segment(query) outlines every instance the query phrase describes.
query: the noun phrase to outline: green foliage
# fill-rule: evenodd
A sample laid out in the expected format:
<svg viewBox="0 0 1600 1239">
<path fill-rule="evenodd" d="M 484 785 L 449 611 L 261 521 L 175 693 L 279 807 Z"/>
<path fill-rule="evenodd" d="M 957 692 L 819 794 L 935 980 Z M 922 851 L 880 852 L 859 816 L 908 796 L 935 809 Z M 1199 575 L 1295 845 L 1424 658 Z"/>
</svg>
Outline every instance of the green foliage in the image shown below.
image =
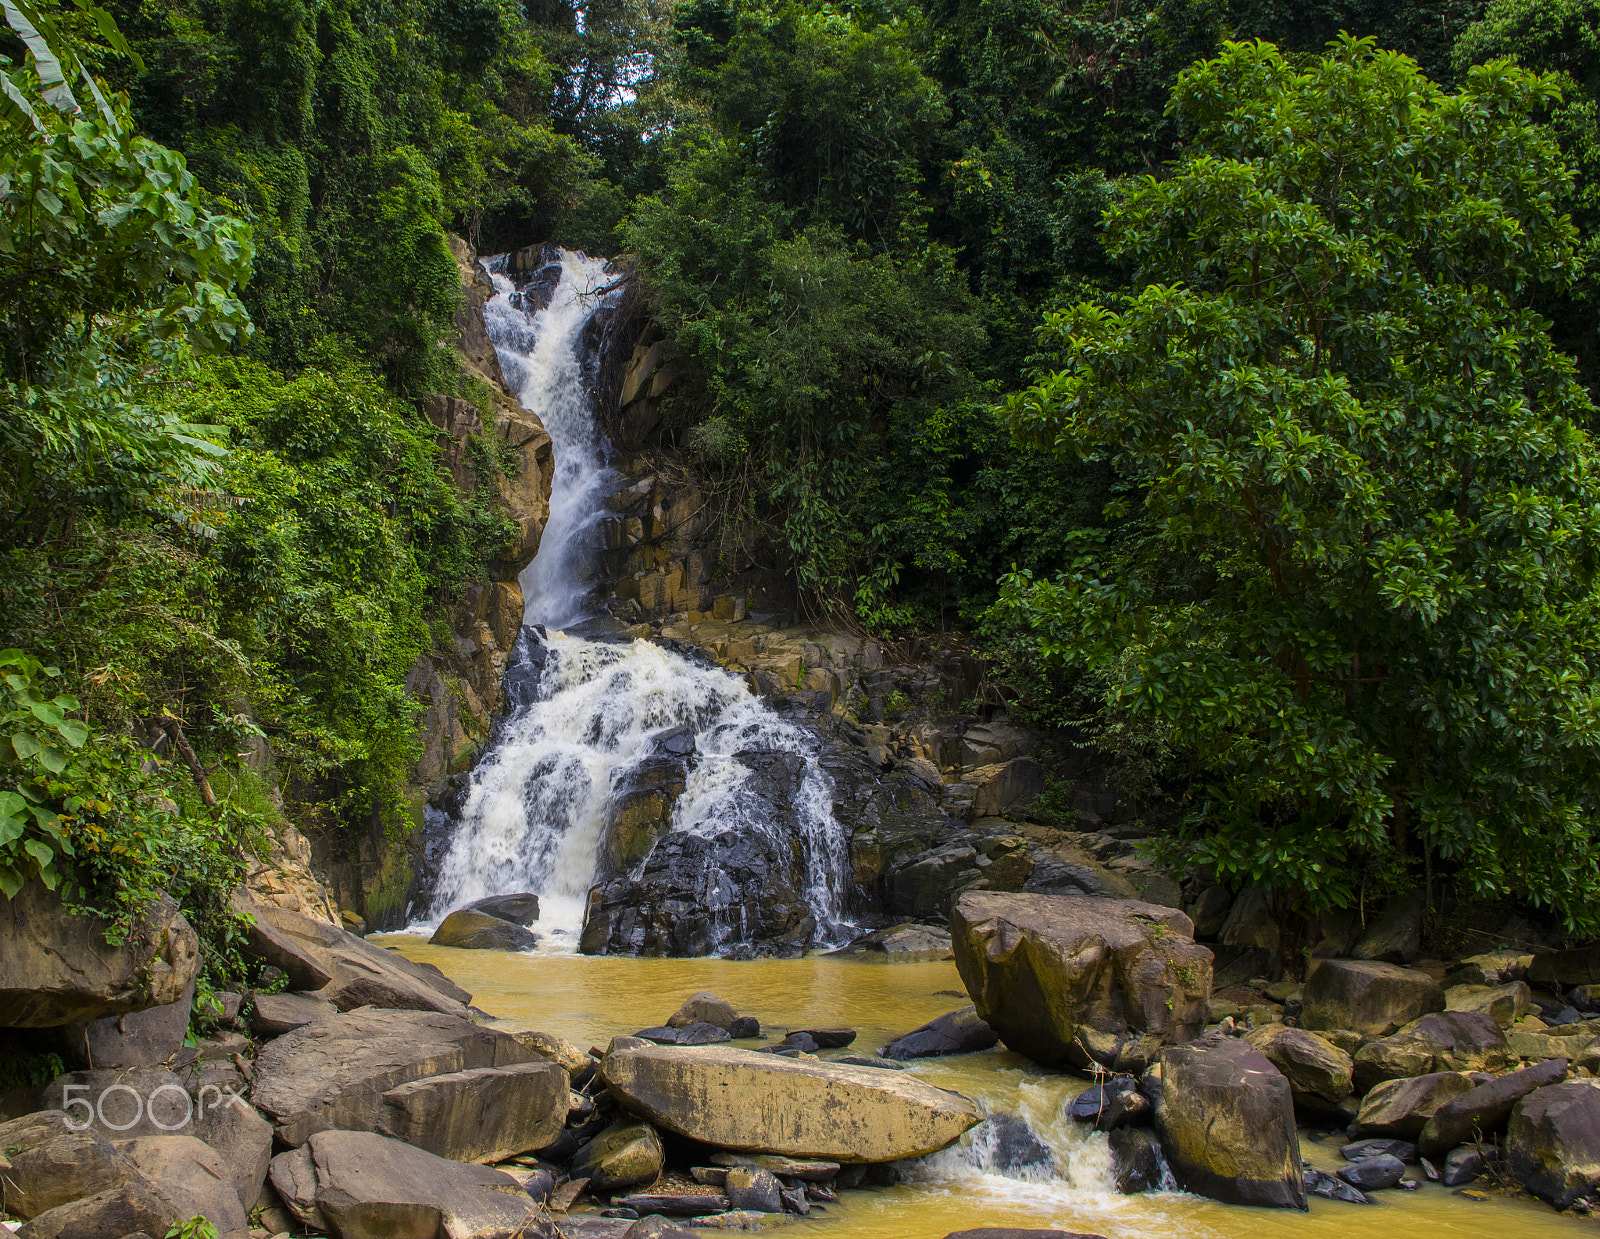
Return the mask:
<svg viewBox="0 0 1600 1239">
<path fill-rule="evenodd" d="M 1525 297 L 1537 283 L 1573 271 L 1573 229 L 1559 209 L 1567 175 L 1549 133 L 1530 121 L 1556 94 L 1555 82 L 1499 63 L 1471 70 L 1461 94 L 1443 94 L 1405 57 L 1345 39 L 1300 71 L 1268 44 L 1236 44 L 1181 77 L 1172 109 L 1186 131 L 1185 155 L 1169 178 L 1139 182 L 1106 219 L 1111 252 L 1140 266 L 1140 285 L 1118 312 L 1090 302 L 1050 317 L 1044 335 L 1062 367 L 1007 405 L 1018 435 L 1059 452 L 1103 458 L 1139 490 L 1143 510 L 1054 581 L 1014 573 L 1005 584 L 1000 615 L 1031 635 L 1047 662 L 1096 671 L 1111 705 L 1159 727 L 1212 773 L 1190 822 L 1190 858 L 1308 912 L 1349 903 L 1359 860 L 1420 853 L 1483 893 L 1514 892 L 1556 909 L 1574 928 L 1593 929 L 1600 871 L 1589 861 L 1597 730 L 1594 574 L 1600 505 L 1586 423 L 1595 410 Z"/>
<path fill-rule="evenodd" d="M 1600 391 L 1600 5 L 1590 0 L 1494 0 L 1479 22 L 1464 32 L 1455 45 L 1456 72 L 1465 74 L 1471 65 L 1509 56 L 1528 69 L 1559 74 L 1562 96 L 1549 102 L 1548 119 L 1574 177 L 1562 202 L 1579 230 L 1576 270 L 1565 284 L 1546 290 L 1541 308 L 1553 319 L 1553 335 L 1563 348 L 1577 357 L 1585 383 L 1592 394 Z"/>
</svg>

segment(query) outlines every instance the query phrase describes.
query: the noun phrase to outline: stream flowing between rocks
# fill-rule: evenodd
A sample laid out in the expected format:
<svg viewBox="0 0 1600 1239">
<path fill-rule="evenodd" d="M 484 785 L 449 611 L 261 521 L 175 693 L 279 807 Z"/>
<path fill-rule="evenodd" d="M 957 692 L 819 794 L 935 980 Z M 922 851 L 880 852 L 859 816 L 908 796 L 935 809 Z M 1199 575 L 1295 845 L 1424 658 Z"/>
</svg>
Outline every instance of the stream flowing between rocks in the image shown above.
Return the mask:
<svg viewBox="0 0 1600 1239">
<path fill-rule="evenodd" d="M 1469 1239 L 1546 1239 L 1595 1234 L 1594 1224 L 1558 1215 L 1542 1204 L 1511 1199 L 1470 1200 L 1429 1182 L 1415 1192 L 1387 1191 L 1370 1207 L 1312 1198 L 1309 1213 L 1233 1207 L 1178 1192 L 1120 1196 L 1113 1185 L 1106 1140 L 1061 1115 L 1063 1102 L 1089 1084 L 1075 1075 L 1046 1071 L 1018 1054 L 1000 1050 L 913 1062 L 908 1069 L 925 1081 L 972 1097 L 987 1111 L 1023 1117 L 1052 1149 L 1057 1167 L 1052 1176 L 1024 1177 L 995 1172 L 969 1136 L 954 1148 L 914 1164 L 904 1185 L 845 1192 L 839 1205 L 779 1229 L 795 1239 L 937 1239 L 956 1230 L 984 1226 L 1067 1229 L 1100 1234 L 1110 1239 Z M 459 950 L 433 946 L 410 934 L 372 939 L 439 968 L 474 995 L 474 1003 L 508 1030 L 538 1029 L 587 1047 L 662 1021 L 693 991 L 709 989 L 760 1020 L 768 1038 L 789 1028 L 848 1026 L 860 1034 L 850 1049 L 821 1054 L 872 1053 L 890 1039 L 967 1002 L 953 962 L 880 963 L 819 956 L 791 960 L 653 959 Z M 1302 1133 L 1302 1155 L 1330 1171 L 1343 1164 L 1335 1142 L 1319 1143 Z"/>
</svg>

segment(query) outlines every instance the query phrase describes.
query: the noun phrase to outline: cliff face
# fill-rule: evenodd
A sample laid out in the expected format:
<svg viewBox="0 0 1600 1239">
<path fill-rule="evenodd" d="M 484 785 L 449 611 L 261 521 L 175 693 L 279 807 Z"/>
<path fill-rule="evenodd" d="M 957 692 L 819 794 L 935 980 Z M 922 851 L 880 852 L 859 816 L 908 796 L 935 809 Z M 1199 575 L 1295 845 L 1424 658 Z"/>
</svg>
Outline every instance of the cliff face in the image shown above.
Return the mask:
<svg viewBox="0 0 1600 1239">
<path fill-rule="evenodd" d="M 452 241 L 463 287 L 463 302 L 456 316 L 457 349 L 468 377 L 482 386 L 477 403 L 459 396 L 435 394 L 425 404 L 425 413 L 438 430 L 443 462 L 459 492 L 469 500 L 490 489 L 496 512 L 516 528 L 510 544 L 491 564 L 491 580 L 468 589 L 451 619 L 454 648 L 418 658 L 407 679 L 407 690 L 427 707 L 421 722 L 425 750 L 416 771 L 418 785 L 429 790 L 468 765 L 488 735 L 498 705 L 505 664 L 522 623 L 524 600 L 516 579 L 537 553 L 548 516 L 554 464 L 550 437 L 536 415 L 523 409 L 508 388 L 483 320 L 482 308 L 494 291 L 472 248 L 458 238 Z M 483 390 L 489 397 L 488 418 L 481 410 Z"/>
</svg>

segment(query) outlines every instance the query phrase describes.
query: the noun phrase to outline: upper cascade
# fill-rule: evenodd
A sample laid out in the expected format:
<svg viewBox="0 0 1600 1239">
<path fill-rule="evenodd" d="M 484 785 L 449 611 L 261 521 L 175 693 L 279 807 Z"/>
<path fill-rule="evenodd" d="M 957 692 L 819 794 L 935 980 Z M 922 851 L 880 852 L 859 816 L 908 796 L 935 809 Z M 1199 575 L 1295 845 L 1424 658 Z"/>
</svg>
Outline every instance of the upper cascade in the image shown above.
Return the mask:
<svg viewBox="0 0 1600 1239">
<path fill-rule="evenodd" d="M 832 783 L 819 765 L 815 736 L 776 715 L 742 678 L 648 642 L 579 635 L 606 626 L 595 603 L 597 531 L 616 483 L 596 421 L 584 327 L 609 298 L 612 278 L 605 261 L 551 248 L 532 279 L 514 277 L 505 255 L 486 262 L 497 289 L 483 315 L 510 387 L 552 434 L 556 466 L 547 527 L 537 556 L 522 575 L 527 620 L 506 675 L 508 712 L 464 791 L 448 847 L 433 876 L 431 922 L 478 898 L 526 890 L 539 894 L 541 950 L 684 955 L 787 953 L 846 940 L 842 911 L 848 864 L 847 839 L 832 812 Z"/>
</svg>

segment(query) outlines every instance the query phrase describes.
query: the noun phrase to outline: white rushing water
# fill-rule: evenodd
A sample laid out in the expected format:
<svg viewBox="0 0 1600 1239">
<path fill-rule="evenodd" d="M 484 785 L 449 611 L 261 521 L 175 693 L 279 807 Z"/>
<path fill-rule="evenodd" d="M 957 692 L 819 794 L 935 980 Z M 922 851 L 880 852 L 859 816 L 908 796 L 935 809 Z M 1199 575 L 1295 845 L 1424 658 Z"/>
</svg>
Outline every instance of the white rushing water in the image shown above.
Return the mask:
<svg viewBox="0 0 1600 1239">
<path fill-rule="evenodd" d="M 608 801 L 666 730 L 687 726 L 695 735 L 695 754 L 670 828 L 700 834 L 779 830 L 744 788 L 751 773 L 734 755 L 752 748 L 798 753 L 806 764 L 793 814 L 805 871 L 805 894 L 825 939 L 837 941 L 848 845 L 831 809 L 831 784 L 816 759 L 814 738 L 774 714 L 740 678 L 641 640 L 619 643 L 585 639 L 559 631 L 593 617 L 591 567 L 599 525 L 619 478 L 608 469 L 580 354 L 581 335 L 609 280 L 603 261 L 563 252 L 561 279 L 547 308 L 531 315 L 518 307 L 513 282 L 492 264 L 496 294 L 483 311 L 507 379 L 524 407 L 538 414 L 551 434 L 556 465 L 547 524 L 537 557 L 520 577 L 527 603 L 525 623 L 546 626 L 548 652 L 533 699 L 504 721 L 495 748 L 474 768 L 449 848 L 436 877 L 430 925 L 462 905 L 490 895 L 529 891 L 539 894 L 541 950 L 575 950 L 602 843 Z"/>
</svg>

